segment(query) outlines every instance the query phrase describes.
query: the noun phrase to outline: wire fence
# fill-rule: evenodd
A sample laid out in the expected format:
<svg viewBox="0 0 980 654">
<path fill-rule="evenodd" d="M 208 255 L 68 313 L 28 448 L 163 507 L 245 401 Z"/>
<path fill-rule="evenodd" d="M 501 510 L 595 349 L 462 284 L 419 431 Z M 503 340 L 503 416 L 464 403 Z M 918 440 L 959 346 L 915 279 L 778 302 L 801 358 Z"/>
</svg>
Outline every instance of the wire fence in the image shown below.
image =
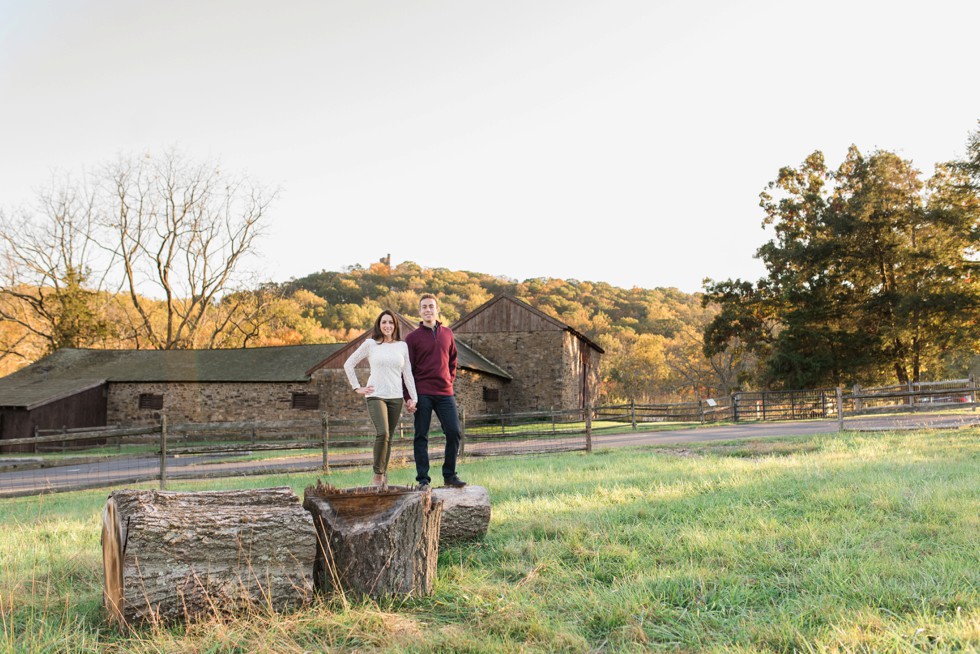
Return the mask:
<svg viewBox="0 0 980 654">
<path fill-rule="evenodd" d="M 304 472 L 326 473 L 333 467 L 370 466 L 375 436 L 368 420 L 335 420 L 322 413 L 314 420 L 168 424 L 165 415 L 156 425 L 36 431 L 35 437 L 0 440 L 0 497 L 147 483 L 166 488 L 168 481 L 258 474 Z M 978 389 L 973 378 L 885 387 L 737 393 L 724 401 L 711 399 L 683 403 L 661 404 L 629 403 L 602 405 L 580 409 L 469 415 L 462 411 L 460 456 L 524 455 L 593 449 L 593 437 L 617 433 L 639 433 L 712 424 L 797 420 L 837 420 L 837 429 L 881 428 L 862 424 L 871 416 L 893 415 L 890 428 L 914 428 L 926 426 L 921 414 L 967 410 L 974 419 L 951 424 L 975 423 Z M 391 462 L 405 465 L 414 460 L 412 416 L 405 414 L 391 440 Z M 430 460 L 442 459 L 446 439 L 435 420 L 429 438 Z"/>
</svg>

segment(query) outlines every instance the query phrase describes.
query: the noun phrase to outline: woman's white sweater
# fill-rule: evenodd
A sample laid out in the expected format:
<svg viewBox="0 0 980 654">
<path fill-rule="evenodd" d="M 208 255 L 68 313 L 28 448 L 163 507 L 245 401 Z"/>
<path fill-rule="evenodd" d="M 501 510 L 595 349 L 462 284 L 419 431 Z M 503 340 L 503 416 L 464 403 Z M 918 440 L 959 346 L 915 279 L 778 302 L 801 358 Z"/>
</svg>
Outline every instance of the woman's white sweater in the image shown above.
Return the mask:
<svg viewBox="0 0 980 654">
<path fill-rule="evenodd" d="M 365 386 L 374 386 L 374 391 L 365 397 L 374 397 L 384 399 L 403 398 L 402 380 L 412 400 L 417 402 L 418 399 L 407 346 L 402 340 L 389 343 L 377 343 L 373 338 L 368 338 L 348 357 L 343 368 L 354 391 L 361 387 L 355 372 L 355 366 L 367 357 L 371 371 Z"/>
</svg>

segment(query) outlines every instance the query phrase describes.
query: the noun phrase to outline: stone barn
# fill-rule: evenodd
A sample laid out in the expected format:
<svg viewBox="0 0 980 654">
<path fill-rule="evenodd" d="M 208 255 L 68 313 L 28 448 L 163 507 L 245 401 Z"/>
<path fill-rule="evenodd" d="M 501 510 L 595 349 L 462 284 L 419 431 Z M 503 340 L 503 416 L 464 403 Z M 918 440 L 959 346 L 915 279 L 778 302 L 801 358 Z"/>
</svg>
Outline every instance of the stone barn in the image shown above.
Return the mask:
<svg viewBox="0 0 980 654">
<path fill-rule="evenodd" d="M 500 404 L 499 398 L 504 394 L 503 389 L 513 381 L 509 373 L 457 338 L 457 375 L 454 387 L 458 405 L 470 413 L 498 412 Z M 345 361 L 371 333 L 369 329 L 318 364 L 308 372 L 319 389 L 323 404 L 330 407 L 331 416 L 362 418 L 366 416 L 363 397 L 353 392 L 347 380 L 343 367 Z M 402 338 L 418 327 L 397 313 Z M 360 381 L 365 383 L 368 373 L 368 362 L 362 361 L 356 369 Z M 487 397 L 495 398 L 488 402 Z"/>
<path fill-rule="evenodd" d="M 172 423 L 302 419 L 312 417 L 312 412 L 324 412 L 332 419 L 366 419 L 362 397 L 352 392 L 342 369 L 344 361 L 369 334 L 370 329 L 350 343 L 306 345 L 223 350 L 106 350 L 62 349 L 0 380 L 0 440 L 32 436 L 35 429 L 152 424 L 164 413 Z M 598 379 L 599 346 L 564 323 L 511 296 L 498 296 L 451 325 L 457 340 L 458 370 L 455 388 L 458 403 L 469 415 L 542 409 L 578 409 L 590 401 Z M 418 326 L 398 316 L 403 336 Z"/>
<path fill-rule="evenodd" d="M 584 408 L 593 398 L 598 385 L 600 355 L 605 351 L 595 343 L 563 322 L 512 296 L 501 294 L 464 316 L 451 326 L 458 342 L 465 343 L 507 372 L 512 380 L 503 386 L 497 404 L 500 411 L 513 412 L 553 409 L 565 410 Z"/>
<path fill-rule="evenodd" d="M 0 415 L 4 416 L 0 438 L 16 438 L 32 436 L 34 428 L 47 428 L 155 424 L 164 413 L 171 422 L 207 422 L 309 418 L 309 411 L 320 410 L 318 389 L 311 383 L 306 371 L 344 345 L 327 344 L 222 350 L 120 350 L 62 349 L 0 380 Z"/>
</svg>

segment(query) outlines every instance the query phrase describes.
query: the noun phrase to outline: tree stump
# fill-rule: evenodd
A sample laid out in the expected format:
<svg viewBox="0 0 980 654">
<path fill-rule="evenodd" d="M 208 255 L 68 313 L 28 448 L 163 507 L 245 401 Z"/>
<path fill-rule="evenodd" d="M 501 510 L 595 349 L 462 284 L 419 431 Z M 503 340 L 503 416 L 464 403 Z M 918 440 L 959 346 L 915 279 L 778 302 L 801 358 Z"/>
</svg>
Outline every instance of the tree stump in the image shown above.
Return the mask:
<svg viewBox="0 0 980 654">
<path fill-rule="evenodd" d="M 432 489 L 433 500 L 442 500 L 443 505 L 440 535 L 440 545 L 477 539 L 481 538 L 486 534 L 491 515 L 491 508 L 489 494 L 485 487 L 468 485 L 462 488 L 440 487 Z"/>
<path fill-rule="evenodd" d="M 125 625 L 147 621 L 169 621 L 201 615 L 233 612 L 252 607 L 280 610 L 302 606 L 313 598 L 312 571 L 316 553 L 316 537 L 310 514 L 304 510 L 290 487 L 191 493 L 123 490 L 111 492 L 103 512 L 102 543 L 105 580 L 104 602 L 111 620 Z"/>
<path fill-rule="evenodd" d="M 314 584 L 318 591 L 326 593 L 348 593 L 375 598 L 386 596 L 422 596 L 431 594 L 437 570 L 439 534 L 442 503 L 433 499 L 430 491 L 421 492 L 405 486 L 369 487 L 338 489 L 318 481 L 316 486 L 306 488 L 303 505 L 312 513 L 318 541 L 316 560 L 314 567 Z"/>
</svg>

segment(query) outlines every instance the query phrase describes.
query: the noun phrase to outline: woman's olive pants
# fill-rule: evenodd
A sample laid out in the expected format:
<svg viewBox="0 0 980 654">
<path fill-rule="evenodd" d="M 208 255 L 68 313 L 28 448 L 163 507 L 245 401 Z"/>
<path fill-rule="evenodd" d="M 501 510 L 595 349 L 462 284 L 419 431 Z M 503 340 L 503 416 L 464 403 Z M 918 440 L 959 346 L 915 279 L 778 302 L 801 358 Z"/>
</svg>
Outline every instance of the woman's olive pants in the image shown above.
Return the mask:
<svg viewBox="0 0 980 654">
<path fill-rule="evenodd" d="M 404 400 L 400 398 L 385 399 L 372 397 L 366 399 L 368 412 L 375 427 L 376 435 L 373 451 L 373 470 L 375 474 L 383 474 L 387 471 L 391 450 L 391 438 L 397 428 Z"/>
</svg>

